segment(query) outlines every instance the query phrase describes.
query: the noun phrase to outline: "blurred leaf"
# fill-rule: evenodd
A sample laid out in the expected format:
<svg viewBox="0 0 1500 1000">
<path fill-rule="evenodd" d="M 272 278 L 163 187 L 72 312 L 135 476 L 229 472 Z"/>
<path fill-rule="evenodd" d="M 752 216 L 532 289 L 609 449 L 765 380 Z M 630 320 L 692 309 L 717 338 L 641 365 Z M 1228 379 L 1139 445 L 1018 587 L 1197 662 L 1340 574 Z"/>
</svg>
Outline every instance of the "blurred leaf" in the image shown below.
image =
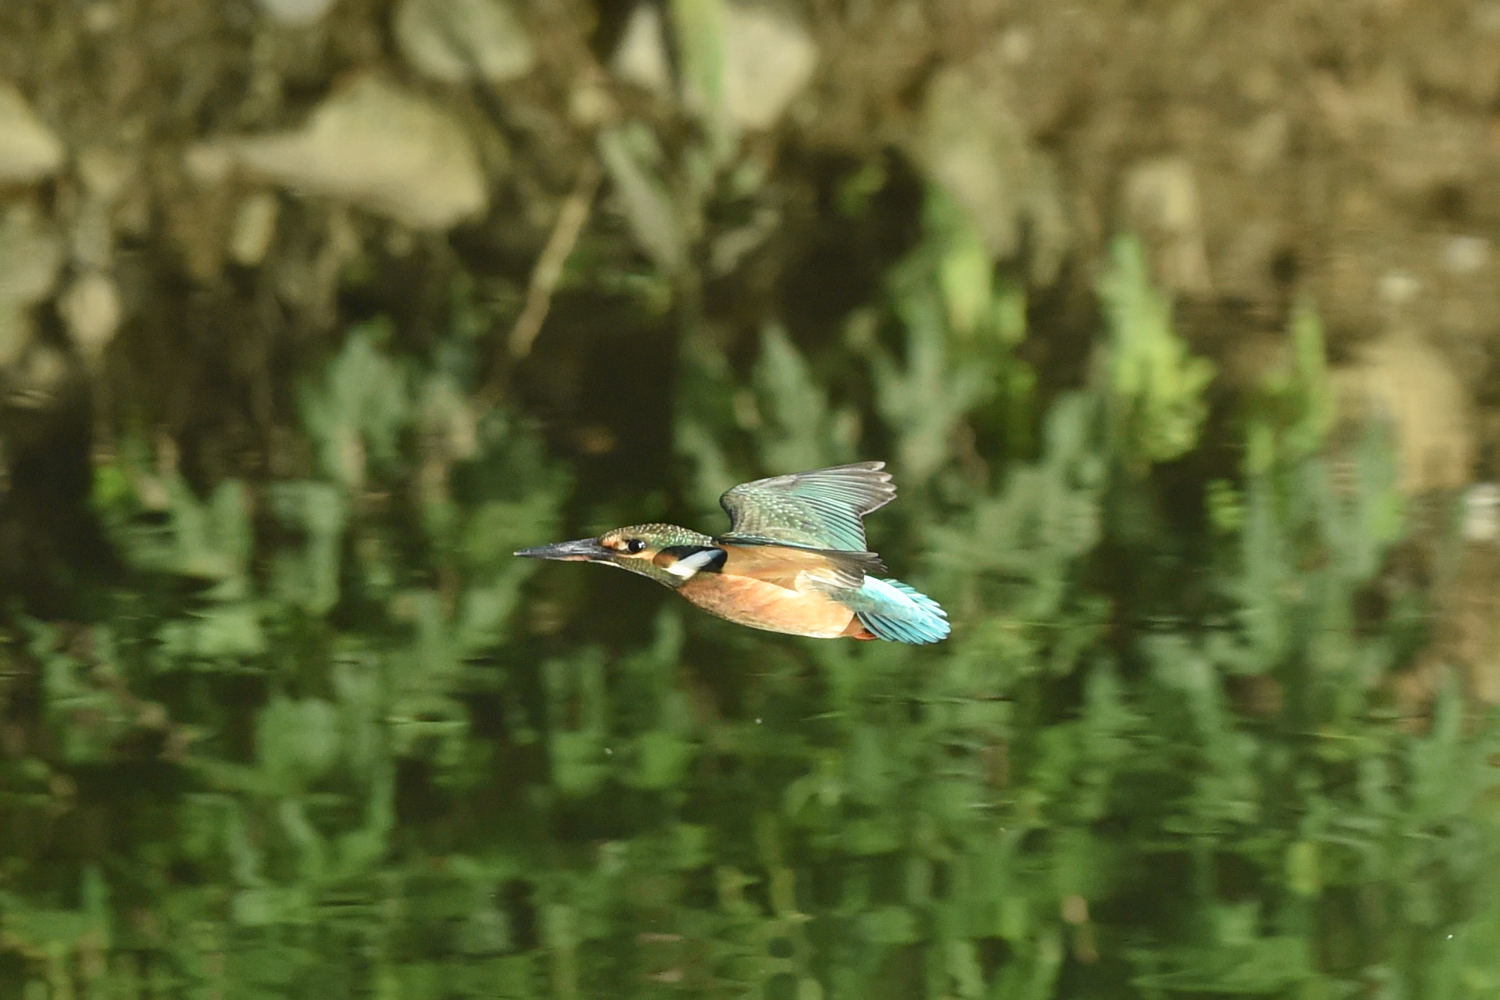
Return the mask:
<svg viewBox="0 0 1500 1000">
<path fill-rule="evenodd" d="M 1302 301 L 1293 311 L 1290 330 L 1291 348 L 1289 363 L 1283 370 L 1270 372 L 1248 408 L 1245 470 L 1252 474 L 1267 473 L 1277 462 L 1295 462 L 1313 454 L 1322 447 L 1334 421 L 1336 400 L 1329 380 L 1322 324 L 1308 303 Z"/>
<path fill-rule="evenodd" d="M 791 343 L 784 329 L 772 326 L 761 332 L 761 353 L 754 370 L 757 410 L 763 419 L 757 427 L 766 467 L 772 469 L 808 469 L 851 460 L 857 425 L 852 411 L 833 408 L 806 360 Z"/>
<path fill-rule="evenodd" d="M 680 53 L 682 87 L 686 103 L 699 117 L 709 137 L 710 150 L 716 161 L 724 162 L 736 138 L 733 122 L 727 112 L 726 95 L 726 50 L 732 40 L 728 37 L 726 0 L 671 0 L 670 7 L 676 44 Z"/>
<path fill-rule="evenodd" d="M 260 761 L 271 779 L 289 792 L 304 788 L 327 772 L 338 757 L 339 743 L 335 706 L 320 699 L 295 700 L 278 697 L 272 699 L 260 712 L 257 719 L 257 743 Z"/>
<path fill-rule="evenodd" d="M 389 323 L 375 321 L 350 330 L 343 345 L 320 378 L 303 386 L 300 396 L 301 410 L 324 473 L 347 489 L 363 487 L 371 471 L 390 467 L 398 461 L 400 436 L 414 418 L 410 382 L 404 373 L 380 348 L 390 337 Z"/>
<path fill-rule="evenodd" d="M 873 942 L 889 945 L 909 944 L 920 939 L 916 922 L 910 910 L 895 906 L 884 906 L 872 910 L 864 914 L 860 922 L 862 933 Z"/>
<path fill-rule="evenodd" d="M 647 789 L 665 789 L 673 787 L 680 781 L 695 752 L 693 745 L 677 734 L 666 730 L 653 730 L 643 734 L 635 741 L 636 766 L 631 782 Z"/>
<path fill-rule="evenodd" d="M 331 484 L 319 482 L 285 482 L 274 484 L 268 491 L 271 511 L 283 524 L 301 537 L 301 544 L 285 546 L 275 554 L 272 572 L 272 591 L 278 598 L 313 615 L 325 614 L 333 608 L 340 596 L 340 576 L 346 509 L 343 494 Z"/>
<path fill-rule="evenodd" d="M 158 632 L 163 651 L 170 660 L 218 660 L 259 656 L 267 651 L 267 643 L 257 609 L 248 603 L 235 603 L 207 608 L 193 613 L 177 621 L 165 623 Z"/>
<path fill-rule="evenodd" d="M 1180 457 L 1194 446 L 1208 410 L 1204 392 L 1214 376 L 1214 366 L 1207 360 L 1189 355 L 1186 345 L 1171 327 L 1171 308 L 1165 296 L 1151 285 L 1144 253 L 1137 241 L 1121 237 L 1114 244 L 1110 268 L 1100 282 L 1100 294 L 1109 324 L 1108 377 L 1124 439 L 1125 456 L 1131 463 L 1168 461 Z"/>
<path fill-rule="evenodd" d="M 895 431 L 899 464 L 907 481 L 924 482 L 953 450 L 953 439 L 966 412 L 995 393 L 995 380 L 985 367 L 971 364 L 956 365 L 949 346 L 942 303 L 932 293 L 916 292 L 898 298 L 898 309 L 905 328 L 904 358 L 897 360 L 885 352 L 876 352 L 872 358 L 877 404 L 888 425 Z"/>
<path fill-rule="evenodd" d="M 664 164 L 664 155 L 655 137 L 645 126 L 638 123 L 627 124 L 601 130 L 598 140 L 600 156 L 620 200 L 623 211 L 638 244 L 652 259 L 660 270 L 669 275 L 679 274 L 686 262 L 688 237 L 674 194 L 662 178 L 668 173 Z"/>
</svg>

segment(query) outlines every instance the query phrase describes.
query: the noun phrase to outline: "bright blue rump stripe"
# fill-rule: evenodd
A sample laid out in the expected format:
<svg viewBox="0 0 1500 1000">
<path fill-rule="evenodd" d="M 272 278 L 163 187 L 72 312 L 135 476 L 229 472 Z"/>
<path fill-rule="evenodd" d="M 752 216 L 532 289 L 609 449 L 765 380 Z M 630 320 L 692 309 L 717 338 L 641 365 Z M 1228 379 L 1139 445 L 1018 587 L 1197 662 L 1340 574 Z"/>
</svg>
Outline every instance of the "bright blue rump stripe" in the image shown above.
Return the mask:
<svg viewBox="0 0 1500 1000">
<path fill-rule="evenodd" d="M 880 581 L 899 590 L 913 601 L 917 608 L 907 606 L 900 608 L 898 614 L 885 614 L 868 611 L 857 612 L 863 625 L 878 638 L 911 644 L 928 644 L 940 641 L 950 635 L 951 627 L 941 606 L 935 601 L 898 580 L 885 580 Z"/>
</svg>

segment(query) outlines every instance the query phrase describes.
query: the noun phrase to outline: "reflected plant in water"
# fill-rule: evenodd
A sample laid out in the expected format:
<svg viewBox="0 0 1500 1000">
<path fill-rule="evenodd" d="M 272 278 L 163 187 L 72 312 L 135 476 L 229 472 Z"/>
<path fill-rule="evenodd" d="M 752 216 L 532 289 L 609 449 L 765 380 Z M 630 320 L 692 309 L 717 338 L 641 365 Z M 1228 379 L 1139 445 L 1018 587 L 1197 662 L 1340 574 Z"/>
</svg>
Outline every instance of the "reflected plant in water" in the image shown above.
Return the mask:
<svg viewBox="0 0 1500 1000">
<path fill-rule="evenodd" d="M 749 376 L 737 375 L 705 330 L 685 329 L 675 428 L 689 510 L 757 468 L 833 464 L 887 443 L 906 485 L 880 546 L 949 606 L 957 627 L 941 646 L 827 642 L 726 627 L 620 581 L 535 571 L 514 549 L 573 532 L 627 547 L 632 536 L 598 532 L 641 498 L 580 495 L 518 404 L 472 407 L 475 338 L 459 330 L 417 350 L 378 324 L 359 327 L 297 379 L 298 448 L 278 475 L 199 483 L 145 439 L 125 434 L 95 470 L 94 504 L 129 570 L 75 623 L 20 618 L 7 643 L 0 814 L 0 990 L 22 996 L 656 997 L 1135 998 L 1224 994 L 1334 996 L 1380 988 L 1437 999 L 1495 994 L 1500 907 L 1494 730 L 1450 690 L 1420 727 L 1396 720 L 1385 681 L 1421 644 L 1420 616 L 1391 613 L 1375 598 L 1407 528 L 1386 438 L 1374 430 L 1331 459 L 1321 341 L 1309 312 L 1294 320 L 1292 361 L 1226 423 L 1244 459 L 1226 470 L 1205 417 L 1208 370 L 1165 325 L 1164 301 L 1131 259 L 1116 260 L 1105 350 L 1080 384 L 1043 391 L 1022 358 L 1017 291 L 980 266 L 958 222 L 934 208 L 927 233 L 850 325 L 840 350 L 872 359 L 868 381 L 768 326 Z M 713 538 L 654 567 L 711 571 Z"/>
</svg>

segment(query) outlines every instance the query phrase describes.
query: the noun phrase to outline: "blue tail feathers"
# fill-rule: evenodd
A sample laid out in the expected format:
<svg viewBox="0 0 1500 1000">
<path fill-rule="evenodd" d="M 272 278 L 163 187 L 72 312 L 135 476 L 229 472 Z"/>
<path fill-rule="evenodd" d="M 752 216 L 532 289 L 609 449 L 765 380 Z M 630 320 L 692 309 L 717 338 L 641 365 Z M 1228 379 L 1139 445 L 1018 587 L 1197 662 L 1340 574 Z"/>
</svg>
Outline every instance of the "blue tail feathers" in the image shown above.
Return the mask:
<svg viewBox="0 0 1500 1000">
<path fill-rule="evenodd" d="M 942 641 L 950 634 L 951 628 L 944 610 L 937 602 L 904 583 L 896 580 L 882 580 L 867 576 L 858 592 L 857 600 L 850 602 L 862 624 L 877 638 L 911 644 L 928 644 Z"/>
</svg>

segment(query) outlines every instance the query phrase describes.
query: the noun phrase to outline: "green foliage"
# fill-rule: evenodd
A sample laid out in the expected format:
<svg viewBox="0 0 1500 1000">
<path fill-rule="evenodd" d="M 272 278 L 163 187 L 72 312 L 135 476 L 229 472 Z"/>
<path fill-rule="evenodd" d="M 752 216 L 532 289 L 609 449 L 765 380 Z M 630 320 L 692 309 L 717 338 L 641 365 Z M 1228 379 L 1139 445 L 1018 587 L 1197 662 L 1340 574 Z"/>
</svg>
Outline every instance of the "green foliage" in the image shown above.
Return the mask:
<svg viewBox="0 0 1500 1000">
<path fill-rule="evenodd" d="M 1265 383 L 1247 425 L 1246 460 L 1248 473 L 1266 473 L 1280 462 L 1300 460 L 1316 453 L 1322 446 L 1334 422 L 1334 397 L 1328 379 L 1326 352 L 1321 322 L 1305 302 L 1294 311 L 1290 332 L 1291 350 L 1289 363 L 1284 371 L 1272 373 Z"/>
<path fill-rule="evenodd" d="M 708 144 L 716 160 L 724 160 L 733 148 L 734 126 L 727 113 L 726 86 L 727 17 L 724 0 L 674 0 L 670 5 L 674 38 L 680 49 L 682 86 L 687 103 L 697 112 L 708 135 Z"/>
<path fill-rule="evenodd" d="M 397 459 L 399 436 L 410 421 L 410 393 L 400 368 L 382 353 L 378 345 L 390 335 L 384 323 L 374 323 L 351 330 L 344 346 L 318 381 L 306 387 L 302 398 L 305 428 L 316 444 L 322 473 L 345 486 L 356 487 L 365 481 L 368 468 L 388 466 Z"/>
<path fill-rule="evenodd" d="M 86 623 L 22 621 L 4 648 L 7 700 L 0 784 L 0 995 L 28 997 L 554 997 L 1163 998 L 1183 995 L 1500 997 L 1497 733 L 1449 690 L 1421 729 L 1392 720 L 1385 685 L 1418 644 L 1408 617 L 1370 609 L 1405 526 L 1387 441 L 1372 432 L 1336 464 L 1322 455 L 1330 415 L 1320 333 L 1309 311 L 1293 323 L 1294 362 L 1245 405 L 1245 468 L 1202 489 L 1206 511 L 1175 510 L 1158 464 L 1217 446 L 1201 439 L 1208 365 L 1189 356 L 1128 243 L 1105 284 L 1108 348 L 1093 382 L 1042 402 L 1023 347 L 1025 300 L 983 256 L 964 219 L 935 195 L 923 241 L 893 269 L 880 299 L 857 312 L 829 361 L 770 324 L 744 377 L 701 332 L 684 336 L 674 427 L 691 497 L 706 518 L 723 486 L 753 475 L 867 456 L 876 440 L 891 445 L 903 498 L 869 525 L 896 572 L 944 600 L 957 627 L 941 647 L 806 641 L 745 630 L 696 614 L 638 580 L 508 558 L 514 548 L 566 535 L 567 478 L 511 405 L 471 412 L 474 337 L 456 332 L 425 354 L 400 350 L 378 325 L 359 328 L 301 385 L 302 463 L 270 481 L 192 485 L 167 456 L 128 438 L 97 472 L 94 498 L 129 572 Z M 1237 697 L 1249 682 L 1276 695 L 1258 708 Z M 841 361 L 868 358 L 869 380 Z"/>
<path fill-rule="evenodd" d="M 1109 382 L 1116 411 L 1113 423 L 1124 438 L 1120 456 L 1133 465 L 1177 459 L 1194 447 L 1207 412 L 1204 391 L 1214 376 L 1214 367 L 1206 359 L 1190 356 L 1187 346 L 1172 328 L 1170 304 L 1163 293 L 1151 285 L 1144 252 L 1134 239 L 1119 238 L 1114 245 L 1111 265 L 1100 283 L 1100 294 L 1109 326 Z"/>
<path fill-rule="evenodd" d="M 638 124 L 627 124 L 602 131 L 599 141 L 601 159 L 618 189 L 623 209 L 638 242 L 662 271 L 669 275 L 678 273 L 686 261 L 688 235 L 695 229 L 689 210 L 697 207 L 682 204 L 662 177 L 671 175 L 660 142 L 650 130 Z"/>
</svg>

